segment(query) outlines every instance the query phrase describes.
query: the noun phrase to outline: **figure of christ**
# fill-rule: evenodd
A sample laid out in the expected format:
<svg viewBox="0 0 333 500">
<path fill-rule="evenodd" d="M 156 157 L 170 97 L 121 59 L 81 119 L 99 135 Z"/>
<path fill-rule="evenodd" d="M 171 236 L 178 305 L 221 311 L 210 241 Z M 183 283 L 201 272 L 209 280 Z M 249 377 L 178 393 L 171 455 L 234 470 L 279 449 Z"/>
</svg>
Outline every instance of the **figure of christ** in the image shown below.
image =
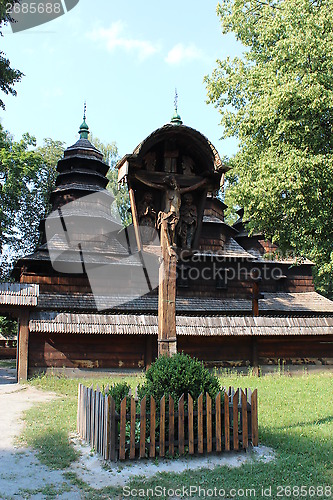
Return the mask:
<svg viewBox="0 0 333 500">
<path fill-rule="evenodd" d="M 180 218 L 181 195 L 188 192 L 193 191 L 203 186 L 207 183 L 207 179 L 204 179 L 190 186 L 182 188 L 178 185 L 175 175 L 168 176 L 164 178 L 164 184 L 156 183 L 143 178 L 137 173 L 135 173 L 135 177 L 144 184 L 155 189 L 160 190 L 165 192 L 165 206 L 164 210 L 159 212 L 158 216 L 157 225 L 158 228 L 163 227 L 166 231 L 168 238 L 169 244 L 172 248 L 176 243 L 176 228 Z"/>
</svg>

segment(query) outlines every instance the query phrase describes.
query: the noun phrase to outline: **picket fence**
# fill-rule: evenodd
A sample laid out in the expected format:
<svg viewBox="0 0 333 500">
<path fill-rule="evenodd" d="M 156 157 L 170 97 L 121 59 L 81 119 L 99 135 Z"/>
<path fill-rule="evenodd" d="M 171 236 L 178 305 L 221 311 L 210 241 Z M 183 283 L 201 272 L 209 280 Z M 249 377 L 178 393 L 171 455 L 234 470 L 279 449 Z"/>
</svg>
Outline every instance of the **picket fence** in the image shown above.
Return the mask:
<svg viewBox="0 0 333 500">
<path fill-rule="evenodd" d="M 77 431 L 82 439 L 89 443 L 92 448 L 107 460 L 120 460 L 142 458 L 151 458 L 189 454 L 189 455 L 245 449 L 258 445 L 258 414 L 257 391 L 229 388 L 219 392 L 214 401 L 208 394 L 201 394 L 195 402 L 189 394 L 186 406 L 183 394 L 179 400 L 175 412 L 175 404 L 172 398 L 163 396 L 157 412 L 155 399 L 151 397 L 148 406 L 146 396 L 140 403 L 133 397 L 124 398 L 121 402 L 119 414 L 116 410 L 114 399 L 108 395 L 103 395 L 99 388 L 95 389 L 79 384 L 78 394 Z"/>
</svg>

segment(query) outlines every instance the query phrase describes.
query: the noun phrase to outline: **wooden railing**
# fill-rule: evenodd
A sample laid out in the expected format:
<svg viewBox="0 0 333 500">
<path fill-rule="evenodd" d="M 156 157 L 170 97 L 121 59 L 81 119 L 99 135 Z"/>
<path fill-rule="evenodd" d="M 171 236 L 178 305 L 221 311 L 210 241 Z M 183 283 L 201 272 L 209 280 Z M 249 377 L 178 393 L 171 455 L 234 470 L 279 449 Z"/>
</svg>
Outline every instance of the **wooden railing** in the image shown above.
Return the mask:
<svg viewBox="0 0 333 500">
<path fill-rule="evenodd" d="M 189 394 L 185 401 L 184 395 L 179 399 L 176 409 L 173 399 L 162 397 L 157 408 L 155 400 L 151 397 L 148 403 L 146 397 L 139 403 L 132 396 L 121 400 L 120 413 L 116 412 L 114 399 L 108 395 L 104 396 L 99 389 L 88 388 L 79 384 L 78 395 L 77 430 L 81 438 L 88 442 L 105 459 L 114 460 L 121 459 L 150 458 L 189 454 L 189 455 L 245 449 L 258 445 L 258 418 L 257 391 L 230 388 L 218 393 L 214 402 L 208 394 L 201 394 L 196 402 Z"/>
</svg>

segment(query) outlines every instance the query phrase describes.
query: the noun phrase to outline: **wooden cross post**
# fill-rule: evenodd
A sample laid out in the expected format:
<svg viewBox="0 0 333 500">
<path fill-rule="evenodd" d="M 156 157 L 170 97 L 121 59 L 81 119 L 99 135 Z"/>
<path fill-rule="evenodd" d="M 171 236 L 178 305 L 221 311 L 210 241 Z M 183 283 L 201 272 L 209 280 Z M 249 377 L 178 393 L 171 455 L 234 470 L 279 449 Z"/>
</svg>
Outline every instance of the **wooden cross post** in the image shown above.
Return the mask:
<svg viewBox="0 0 333 500">
<path fill-rule="evenodd" d="M 158 314 L 158 357 L 165 355 L 169 357 L 177 353 L 176 326 L 176 272 L 177 256 L 170 244 L 166 228 L 162 224 L 160 237 L 161 239 L 162 259 L 159 272 L 159 291 Z"/>
</svg>

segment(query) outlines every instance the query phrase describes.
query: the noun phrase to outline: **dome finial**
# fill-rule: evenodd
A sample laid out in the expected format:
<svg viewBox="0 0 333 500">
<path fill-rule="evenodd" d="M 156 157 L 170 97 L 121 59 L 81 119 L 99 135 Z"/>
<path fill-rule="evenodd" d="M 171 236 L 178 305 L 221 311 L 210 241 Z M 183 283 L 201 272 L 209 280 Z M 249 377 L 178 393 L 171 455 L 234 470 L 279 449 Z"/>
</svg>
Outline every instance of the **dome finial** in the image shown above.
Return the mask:
<svg viewBox="0 0 333 500">
<path fill-rule="evenodd" d="M 174 105 L 175 111 L 173 116 L 171 119 L 171 123 L 176 124 L 174 125 L 179 125 L 183 124 L 183 123 L 179 114 L 178 113 L 178 95 L 176 87 L 175 90 Z"/>
<path fill-rule="evenodd" d="M 89 128 L 86 122 L 86 100 L 84 103 L 84 108 L 83 121 L 79 129 L 80 139 L 88 139 L 89 132 Z"/>
</svg>

